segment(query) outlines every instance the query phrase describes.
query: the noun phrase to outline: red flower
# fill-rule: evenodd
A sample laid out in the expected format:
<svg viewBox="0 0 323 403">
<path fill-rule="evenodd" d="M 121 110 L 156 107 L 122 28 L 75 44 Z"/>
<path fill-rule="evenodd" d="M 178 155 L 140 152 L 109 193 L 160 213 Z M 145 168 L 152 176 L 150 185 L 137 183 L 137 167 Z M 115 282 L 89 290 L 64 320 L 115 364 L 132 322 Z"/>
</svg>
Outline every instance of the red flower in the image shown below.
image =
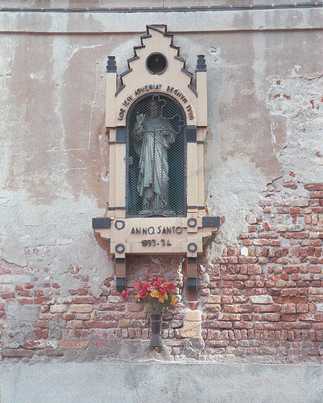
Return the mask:
<svg viewBox="0 0 323 403">
<path fill-rule="evenodd" d="M 168 293 L 169 292 L 175 292 L 176 290 L 176 284 L 175 284 L 171 282 L 167 282 L 165 283 L 165 287 Z"/>
<path fill-rule="evenodd" d="M 139 299 L 143 299 L 144 298 L 148 295 L 151 290 L 151 286 L 148 282 L 144 282 L 138 281 L 138 282 L 134 284 L 134 288 L 137 290 Z"/>
<path fill-rule="evenodd" d="M 134 285 L 135 290 L 138 292 L 136 297 L 138 302 L 145 302 L 149 303 L 153 298 L 158 299 L 159 303 L 167 305 L 171 304 L 174 299 L 174 295 L 173 295 L 176 291 L 176 284 L 171 282 L 166 281 L 160 277 L 156 276 L 150 281 L 137 281 Z"/>
<path fill-rule="evenodd" d="M 122 295 L 123 299 L 127 300 L 129 296 L 129 291 L 126 289 L 124 289 L 121 293 L 121 297 Z"/>
<path fill-rule="evenodd" d="M 137 291 L 138 290 L 141 288 L 141 281 L 137 281 L 139 282 L 134 283 L 134 287 Z"/>
<path fill-rule="evenodd" d="M 159 289 L 160 285 L 161 287 L 162 281 L 160 277 L 154 277 L 152 281 L 152 286 L 157 289 Z"/>
</svg>

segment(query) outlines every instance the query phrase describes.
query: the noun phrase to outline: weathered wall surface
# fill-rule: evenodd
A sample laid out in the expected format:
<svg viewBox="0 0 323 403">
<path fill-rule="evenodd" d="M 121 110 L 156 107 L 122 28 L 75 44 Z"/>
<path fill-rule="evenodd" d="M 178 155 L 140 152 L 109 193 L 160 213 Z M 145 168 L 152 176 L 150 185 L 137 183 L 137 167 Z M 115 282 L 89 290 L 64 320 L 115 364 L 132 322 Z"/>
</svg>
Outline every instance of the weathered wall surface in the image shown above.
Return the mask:
<svg viewBox="0 0 323 403">
<path fill-rule="evenodd" d="M 319 365 L 291 365 L 287 366 L 250 364 L 218 363 L 188 363 L 184 365 L 179 363 L 140 363 L 108 362 L 102 361 L 86 363 L 38 363 L 31 366 L 23 363 L 16 364 L 6 363 L 0 367 L 1 385 L 1 398 L 3 403 L 24 403 L 38 401 L 54 403 L 65 401 L 72 403 L 101 403 L 110 402 L 141 403 L 152 399 L 157 403 L 174 403 L 178 402 L 199 403 L 237 403 L 241 401 L 251 403 L 265 402 L 272 403 L 283 403 L 287 402 L 302 403 L 306 402 L 317 403 L 322 401 L 323 389 L 322 385 L 323 367 Z"/>
<path fill-rule="evenodd" d="M 103 247 L 93 237 L 90 218 L 104 213 L 109 178 L 104 120 L 104 66 L 107 55 L 116 55 L 119 70 L 123 69 L 147 23 L 168 23 L 170 31 L 176 32 L 175 43 L 180 46 L 189 68 L 194 69 L 196 54 L 205 54 L 208 62 L 209 128 L 207 151 L 207 201 L 210 213 L 222 216 L 224 222 L 218 235 L 201 261 L 201 285 L 198 308 L 202 311 L 202 337 L 199 341 L 182 332 L 184 314 L 189 308 L 184 302 L 166 321 L 163 333 L 166 349 L 163 358 L 195 358 L 212 359 L 221 356 L 245 356 L 271 360 L 321 360 L 323 349 L 323 266 L 322 250 L 323 228 L 323 85 L 321 56 L 323 35 L 322 8 L 274 10 L 202 12 L 143 13 L 42 13 L 14 12 L 0 13 L 0 83 L 1 137 L 0 178 L 0 316 L 2 357 L 61 356 L 68 358 L 104 356 L 141 359 L 147 354 L 148 330 L 144 313 L 131 296 L 127 303 L 115 292 L 111 263 Z M 181 263 L 176 259 L 139 258 L 131 260 L 130 281 L 150 273 L 162 273 L 175 279 Z M 218 29 L 211 21 L 221 21 Z"/>
</svg>

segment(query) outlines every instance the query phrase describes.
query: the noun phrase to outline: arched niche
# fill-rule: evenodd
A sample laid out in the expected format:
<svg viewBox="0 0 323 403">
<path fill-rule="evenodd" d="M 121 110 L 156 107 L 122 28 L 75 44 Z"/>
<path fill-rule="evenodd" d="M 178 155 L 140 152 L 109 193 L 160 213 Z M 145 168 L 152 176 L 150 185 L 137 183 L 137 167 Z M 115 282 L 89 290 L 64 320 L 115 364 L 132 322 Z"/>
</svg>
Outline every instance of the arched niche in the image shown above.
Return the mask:
<svg viewBox="0 0 323 403">
<path fill-rule="evenodd" d="M 152 217 L 185 216 L 186 212 L 186 145 L 185 130 L 186 122 L 185 113 L 179 103 L 170 96 L 160 93 L 152 93 L 140 97 L 130 108 L 127 115 L 127 147 L 126 158 L 127 162 L 126 179 L 126 213 L 128 217 Z"/>
<path fill-rule="evenodd" d="M 195 73 L 188 71 L 180 52 L 166 26 L 148 26 L 145 34 L 141 36 L 139 45 L 134 47 L 133 55 L 128 61 L 128 70 L 118 75 L 115 56 L 108 56 L 106 82 L 106 100 L 105 117 L 109 146 L 109 175 L 107 208 L 104 216 L 93 218 L 92 224 L 96 234 L 108 241 L 107 246 L 108 250 L 115 258 L 116 287 L 120 291 L 126 287 L 126 258 L 131 255 L 179 255 L 186 256 L 187 288 L 196 289 L 198 273 L 197 255 L 203 253 L 203 239 L 211 236 L 219 228 L 220 218 L 216 216 L 209 216 L 206 204 L 204 184 L 204 157 L 207 128 L 207 67 L 204 55 L 197 55 Z M 162 185 L 159 198 L 154 199 L 144 196 L 141 184 L 146 173 L 155 169 L 163 170 L 168 180 L 160 181 Z M 155 162 L 154 156 L 156 142 L 152 136 L 158 138 L 158 151 L 160 160 Z M 149 170 L 140 172 L 142 164 L 147 164 Z"/>
</svg>

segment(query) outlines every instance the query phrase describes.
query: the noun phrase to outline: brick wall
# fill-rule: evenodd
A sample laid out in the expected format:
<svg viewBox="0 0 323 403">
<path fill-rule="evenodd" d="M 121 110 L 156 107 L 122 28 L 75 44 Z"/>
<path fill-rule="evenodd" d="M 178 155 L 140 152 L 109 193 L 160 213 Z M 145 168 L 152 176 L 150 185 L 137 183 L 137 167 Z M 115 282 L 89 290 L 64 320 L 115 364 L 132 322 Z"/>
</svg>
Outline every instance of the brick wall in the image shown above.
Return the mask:
<svg viewBox="0 0 323 403">
<path fill-rule="evenodd" d="M 220 356 L 257 358 L 276 361 L 321 360 L 323 355 L 323 184 L 301 184 L 291 172 L 287 178 L 280 178 L 268 185 L 256 213 L 247 217 L 247 231 L 241 234 L 236 244 L 224 247 L 223 255 L 211 262 L 201 258 L 200 288 L 197 302 L 188 302 L 184 294 L 182 303 L 164 317 L 162 336 L 166 347 L 163 355 L 169 359 L 181 359 L 187 357 L 198 359 L 212 359 Z M 91 293 L 91 277 L 83 272 L 82 267 L 72 266 L 66 269 L 73 278 L 79 281 L 80 287 L 69 289 L 68 295 L 62 291 L 62 284 L 55 282 L 43 282 L 38 279 L 36 270 L 18 267 L 3 261 L 0 270 L 0 308 L 1 358 L 18 358 L 44 356 L 63 356 L 67 358 L 122 357 L 126 348 L 128 357 L 141 358 L 147 351 L 149 335 L 149 325 L 142 305 L 136 303 L 132 287 L 134 280 L 159 273 L 173 281 L 181 277 L 180 258 L 134 257 L 129 263 L 129 298 L 126 302 L 115 290 L 113 278 L 107 277 L 98 294 Z M 188 311 L 200 311 L 202 315 L 201 339 L 185 337 L 185 320 L 189 320 Z M 25 282 L 31 275 L 32 281 Z"/>
<path fill-rule="evenodd" d="M 305 194 L 299 198 L 297 191 L 300 186 L 296 180 L 290 179 L 286 181 L 282 180 L 269 186 L 260 205 L 262 213 L 247 217 L 249 225 L 247 232 L 240 235 L 239 245 L 232 247 L 227 247 L 222 257 L 217 259 L 208 271 L 209 279 L 202 291 L 205 296 L 204 312 L 206 316 L 204 324 L 204 337 L 206 341 L 206 353 L 212 355 L 223 354 L 246 355 L 266 355 L 284 360 L 309 359 L 323 355 L 323 256 L 322 252 L 323 232 L 323 184 L 305 184 Z M 292 190 L 285 194 L 285 188 Z"/>
</svg>

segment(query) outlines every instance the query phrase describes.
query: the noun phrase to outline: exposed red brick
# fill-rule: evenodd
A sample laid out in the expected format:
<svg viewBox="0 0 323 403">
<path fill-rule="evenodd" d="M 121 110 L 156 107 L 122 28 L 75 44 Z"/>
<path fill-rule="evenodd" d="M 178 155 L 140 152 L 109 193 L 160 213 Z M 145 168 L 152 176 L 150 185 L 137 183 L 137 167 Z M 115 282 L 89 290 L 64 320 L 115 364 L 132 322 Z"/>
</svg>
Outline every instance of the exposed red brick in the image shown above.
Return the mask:
<svg viewBox="0 0 323 403">
<path fill-rule="evenodd" d="M 310 194 L 310 198 L 318 199 L 322 199 L 323 197 L 323 190 L 321 191 L 312 191 Z"/>
<path fill-rule="evenodd" d="M 65 349 L 82 349 L 87 348 L 89 344 L 89 340 L 85 340 L 75 339 L 74 340 L 70 339 L 61 339 L 59 343 L 59 347 Z"/>
<path fill-rule="evenodd" d="M 31 350 L 18 348 L 16 349 L 4 349 L 1 354 L 3 358 L 30 358 L 33 356 L 33 352 Z"/>
<path fill-rule="evenodd" d="M 84 327 L 89 328 L 100 328 L 102 329 L 115 328 L 118 326 L 118 322 L 108 321 L 97 321 L 92 320 L 94 321 L 88 321 L 84 322 Z"/>
<path fill-rule="evenodd" d="M 323 191 L 323 183 L 312 183 L 310 184 L 306 184 L 305 183 L 304 188 L 310 191 Z"/>
<path fill-rule="evenodd" d="M 34 304 L 34 299 L 32 298 L 22 298 L 18 299 L 18 302 L 21 304 L 27 305 Z"/>
<path fill-rule="evenodd" d="M 34 331 L 34 336 L 39 339 L 47 339 L 48 337 L 48 329 L 44 328 L 35 328 Z"/>
<path fill-rule="evenodd" d="M 299 239 L 304 239 L 309 238 L 309 233 L 307 232 L 302 231 L 300 232 L 288 232 L 284 233 L 284 237 L 286 238 Z"/>
<path fill-rule="evenodd" d="M 97 301 L 96 300 L 94 297 L 90 296 L 77 296 L 72 298 L 72 303 L 75 304 L 93 304 Z"/>
</svg>

